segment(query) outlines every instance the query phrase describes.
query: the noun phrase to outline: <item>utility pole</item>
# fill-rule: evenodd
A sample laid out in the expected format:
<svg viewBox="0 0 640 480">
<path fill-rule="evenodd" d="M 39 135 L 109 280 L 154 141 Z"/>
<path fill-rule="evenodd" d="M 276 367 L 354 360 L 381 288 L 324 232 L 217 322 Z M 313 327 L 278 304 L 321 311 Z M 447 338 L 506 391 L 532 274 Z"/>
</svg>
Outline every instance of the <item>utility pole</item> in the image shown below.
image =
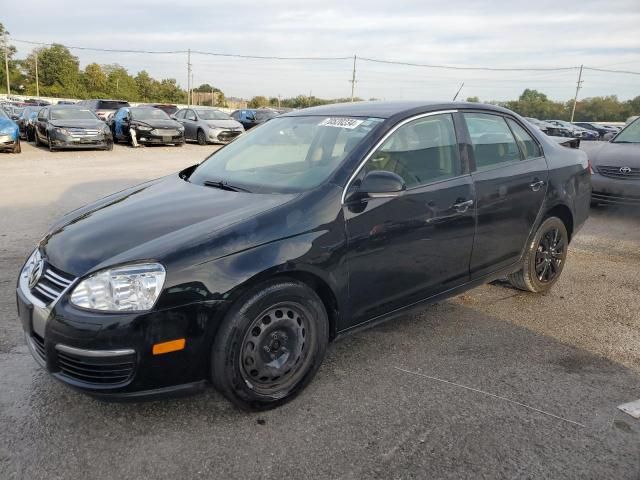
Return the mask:
<svg viewBox="0 0 640 480">
<path fill-rule="evenodd" d="M 3 39 L 5 58 L 6 83 L 7 89 L 7 94 L 9 97 L 10 93 L 10 82 L 9 73 L 8 52 L 9 52 L 8 45 L 7 35 L 4 31 Z"/>
<path fill-rule="evenodd" d="M 454 94 L 453 101 L 457 101 L 456 100 L 464 85 L 464 82 L 462 82 L 462 83 L 455 95 Z"/>
<path fill-rule="evenodd" d="M 278 94 L 278 107 L 280 110 L 281 106 L 281 96 L 282 95 Z"/>
<path fill-rule="evenodd" d="M 572 110 L 570 122 L 573 122 L 575 113 L 578 95 L 580 89 L 583 82 L 582 82 L 581 78 L 583 70 L 583 65 L 580 66 L 580 67 L 576 90 Z"/>
<path fill-rule="evenodd" d="M 354 55 L 353 62 L 353 66 L 351 84 L 352 82 L 351 91 L 351 102 L 354 102 L 354 94 L 356 79 L 356 55 Z"/>
<path fill-rule="evenodd" d="M 39 98 L 39 85 L 38 66 L 38 55 L 37 50 L 34 50 L 35 62 L 35 70 L 36 90 L 36 97 Z"/>
<path fill-rule="evenodd" d="M 187 105 L 190 106 L 191 104 L 191 80 L 192 76 L 191 69 L 192 68 L 191 61 L 191 51 L 192 50 L 188 49 L 188 59 L 187 68 L 188 72 L 187 79 Z"/>
<path fill-rule="evenodd" d="M 308 106 L 311 107 L 311 102 L 312 92 L 310 89 L 309 97 Z"/>
<path fill-rule="evenodd" d="M 194 102 L 193 93 L 195 89 L 194 88 L 194 83 L 193 79 L 194 75 L 193 74 L 193 70 L 191 73 L 191 103 L 195 103 L 194 104 L 197 102 Z"/>
<path fill-rule="evenodd" d="M 213 108 L 214 104 L 214 89 L 212 85 L 211 90 L 211 105 Z"/>
</svg>

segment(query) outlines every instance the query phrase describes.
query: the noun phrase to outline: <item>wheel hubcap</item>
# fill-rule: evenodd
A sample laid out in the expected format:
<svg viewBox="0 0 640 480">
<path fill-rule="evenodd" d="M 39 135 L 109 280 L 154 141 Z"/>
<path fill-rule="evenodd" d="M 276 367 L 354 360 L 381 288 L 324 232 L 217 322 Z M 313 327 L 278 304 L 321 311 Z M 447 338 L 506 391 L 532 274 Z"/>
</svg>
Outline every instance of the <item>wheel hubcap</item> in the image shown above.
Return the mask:
<svg viewBox="0 0 640 480">
<path fill-rule="evenodd" d="M 240 369 L 244 380 L 255 390 L 262 393 L 272 393 L 293 386 L 304 372 L 310 356 L 308 355 L 311 339 L 309 335 L 309 315 L 302 306 L 294 303 L 283 303 L 269 308 L 256 317 L 250 326 L 244 338 L 240 354 Z"/>
<path fill-rule="evenodd" d="M 536 276 L 540 282 L 547 283 L 554 280 L 558 275 L 561 269 L 564 258 L 565 248 L 565 242 L 563 236 L 557 228 L 552 228 L 543 235 L 540 241 L 536 252 L 535 265 Z"/>
</svg>

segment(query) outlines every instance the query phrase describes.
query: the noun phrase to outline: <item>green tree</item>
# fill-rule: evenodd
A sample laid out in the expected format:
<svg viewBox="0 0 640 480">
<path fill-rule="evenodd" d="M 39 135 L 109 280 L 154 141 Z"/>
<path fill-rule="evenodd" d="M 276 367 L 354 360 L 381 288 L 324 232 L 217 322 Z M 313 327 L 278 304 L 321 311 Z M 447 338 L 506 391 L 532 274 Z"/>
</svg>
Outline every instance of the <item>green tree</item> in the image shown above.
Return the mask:
<svg viewBox="0 0 640 480">
<path fill-rule="evenodd" d="M 501 104 L 505 107 L 515 111 L 523 116 L 544 119 L 569 119 L 570 112 L 562 102 L 555 102 L 549 99 L 544 93 L 531 89 L 525 89 L 517 101 L 508 101 Z"/>
<path fill-rule="evenodd" d="M 58 44 L 54 44 L 50 47 L 42 47 L 33 51 L 23 63 L 23 66 L 28 84 L 28 93 L 35 93 L 35 63 L 37 54 L 40 94 L 44 96 L 63 97 L 79 97 L 83 95 L 83 86 L 80 79 L 79 61 L 65 46 Z"/>
<path fill-rule="evenodd" d="M 16 47 L 8 43 L 6 51 L 8 59 L 9 72 L 10 88 L 13 93 L 23 93 L 25 79 L 20 67 L 22 62 L 13 58 L 16 52 Z M 2 47 L 1 63 L 2 67 L 0 73 L 0 91 L 6 93 L 6 72 L 4 63 L 5 57 L 5 51 Z M 0 22 L 0 38 L 5 38 L 4 35 L 9 35 L 9 32 L 5 29 L 4 25 Z"/>
<path fill-rule="evenodd" d="M 626 118 L 626 111 L 625 104 L 619 101 L 616 95 L 611 96 L 586 98 L 577 102 L 574 121 L 624 121 Z M 568 108 L 572 106 L 573 101 L 569 101 Z"/>
<path fill-rule="evenodd" d="M 82 79 L 84 86 L 86 96 L 90 98 L 98 97 L 98 98 L 106 96 L 107 86 L 107 77 L 98 63 L 91 63 L 86 66 L 82 75 Z"/>
<path fill-rule="evenodd" d="M 475 96 L 469 96 L 471 97 L 467 97 L 466 102 L 473 103 L 480 103 L 480 101 L 479 97 Z"/>
<path fill-rule="evenodd" d="M 109 64 L 102 67 L 107 76 L 107 92 L 108 96 L 115 98 L 133 101 L 139 99 L 138 88 L 135 79 L 128 73 L 126 69 L 118 64 Z"/>
<path fill-rule="evenodd" d="M 176 79 L 164 79 L 159 82 L 158 87 L 158 95 L 156 98 L 157 101 L 172 103 L 186 103 L 187 96 L 186 91 L 181 89 L 177 84 Z"/>
<path fill-rule="evenodd" d="M 145 102 L 156 101 L 161 101 L 161 99 L 158 99 L 158 92 L 159 82 L 151 77 L 144 69 L 136 74 L 135 81 L 139 97 L 139 99 Z"/>
<path fill-rule="evenodd" d="M 248 103 L 248 107 L 251 108 L 256 108 L 265 107 L 269 106 L 269 101 L 267 97 L 263 96 L 254 96 Z"/>
</svg>

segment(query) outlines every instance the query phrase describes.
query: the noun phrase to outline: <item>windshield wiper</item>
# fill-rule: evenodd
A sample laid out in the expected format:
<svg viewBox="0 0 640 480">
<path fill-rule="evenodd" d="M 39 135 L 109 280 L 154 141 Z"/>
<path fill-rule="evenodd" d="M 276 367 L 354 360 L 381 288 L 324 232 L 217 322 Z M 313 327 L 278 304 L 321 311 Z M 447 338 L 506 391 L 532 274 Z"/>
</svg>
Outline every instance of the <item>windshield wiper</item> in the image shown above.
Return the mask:
<svg viewBox="0 0 640 480">
<path fill-rule="evenodd" d="M 228 182 L 222 181 L 218 181 L 208 180 L 204 182 L 205 186 L 217 188 L 228 191 L 238 192 L 242 192 L 251 193 L 250 190 L 237 186 L 229 184 Z"/>
</svg>

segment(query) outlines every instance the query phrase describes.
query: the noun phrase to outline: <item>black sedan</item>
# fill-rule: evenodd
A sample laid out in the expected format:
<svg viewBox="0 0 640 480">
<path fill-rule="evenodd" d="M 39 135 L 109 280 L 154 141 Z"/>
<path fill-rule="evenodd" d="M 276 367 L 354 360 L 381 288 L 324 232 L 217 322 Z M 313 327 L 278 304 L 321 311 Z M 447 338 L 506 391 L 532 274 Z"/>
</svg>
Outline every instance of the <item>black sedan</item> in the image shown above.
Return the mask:
<svg viewBox="0 0 640 480">
<path fill-rule="evenodd" d="M 558 279 L 566 262 L 568 244 L 587 218 L 591 191 L 587 154 L 554 143 L 515 114 L 500 107 L 468 103 L 374 102 L 326 106 L 293 112 L 274 119 L 214 153 L 203 163 L 115 194 L 67 214 L 42 238 L 20 272 L 17 289 L 18 309 L 28 345 L 35 359 L 60 381 L 97 397 L 136 398 L 201 389 L 208 380 L 236 405 L 248 409 L 267 409 L 290 400 L 308 384 L 322 363 L 329 340 L 411 308 L 454 295 L 505 275 L 516 288 L 539 293 L 548 291 Z"/>
<path fill-rule="evenodd" d="M 640 206 L 640 118 L 636 120 L 628 125 L 609 142 L 588 152 L 593 171 L 592 181 L 593 187 L 592 204 L 614 205 Z"/>
<path fill-rule="evenodd" d="M 109 150 L 113 149 L 113 139 L 110 130 L 107 125 L 88 109 L 70 105 L 57 105 L 40 108 L 35 123 L 35 145 L 46 145 L 50 150 L 78 148 L 82 149 L 95 148 Z"/>
<path fill-rule="evenodd" d="M 172 119 L 162 109 L 146 106 L 144 107 L 124 107 L 119 109 L 110 120 L 113 137 L 115 142 L 124 141 L 135 146 L 139 144 L 148 145 L 166 145 L 170 144 L 181 146 L 185 143 L 184 127 L 178 122 Z"/>
</svg>

